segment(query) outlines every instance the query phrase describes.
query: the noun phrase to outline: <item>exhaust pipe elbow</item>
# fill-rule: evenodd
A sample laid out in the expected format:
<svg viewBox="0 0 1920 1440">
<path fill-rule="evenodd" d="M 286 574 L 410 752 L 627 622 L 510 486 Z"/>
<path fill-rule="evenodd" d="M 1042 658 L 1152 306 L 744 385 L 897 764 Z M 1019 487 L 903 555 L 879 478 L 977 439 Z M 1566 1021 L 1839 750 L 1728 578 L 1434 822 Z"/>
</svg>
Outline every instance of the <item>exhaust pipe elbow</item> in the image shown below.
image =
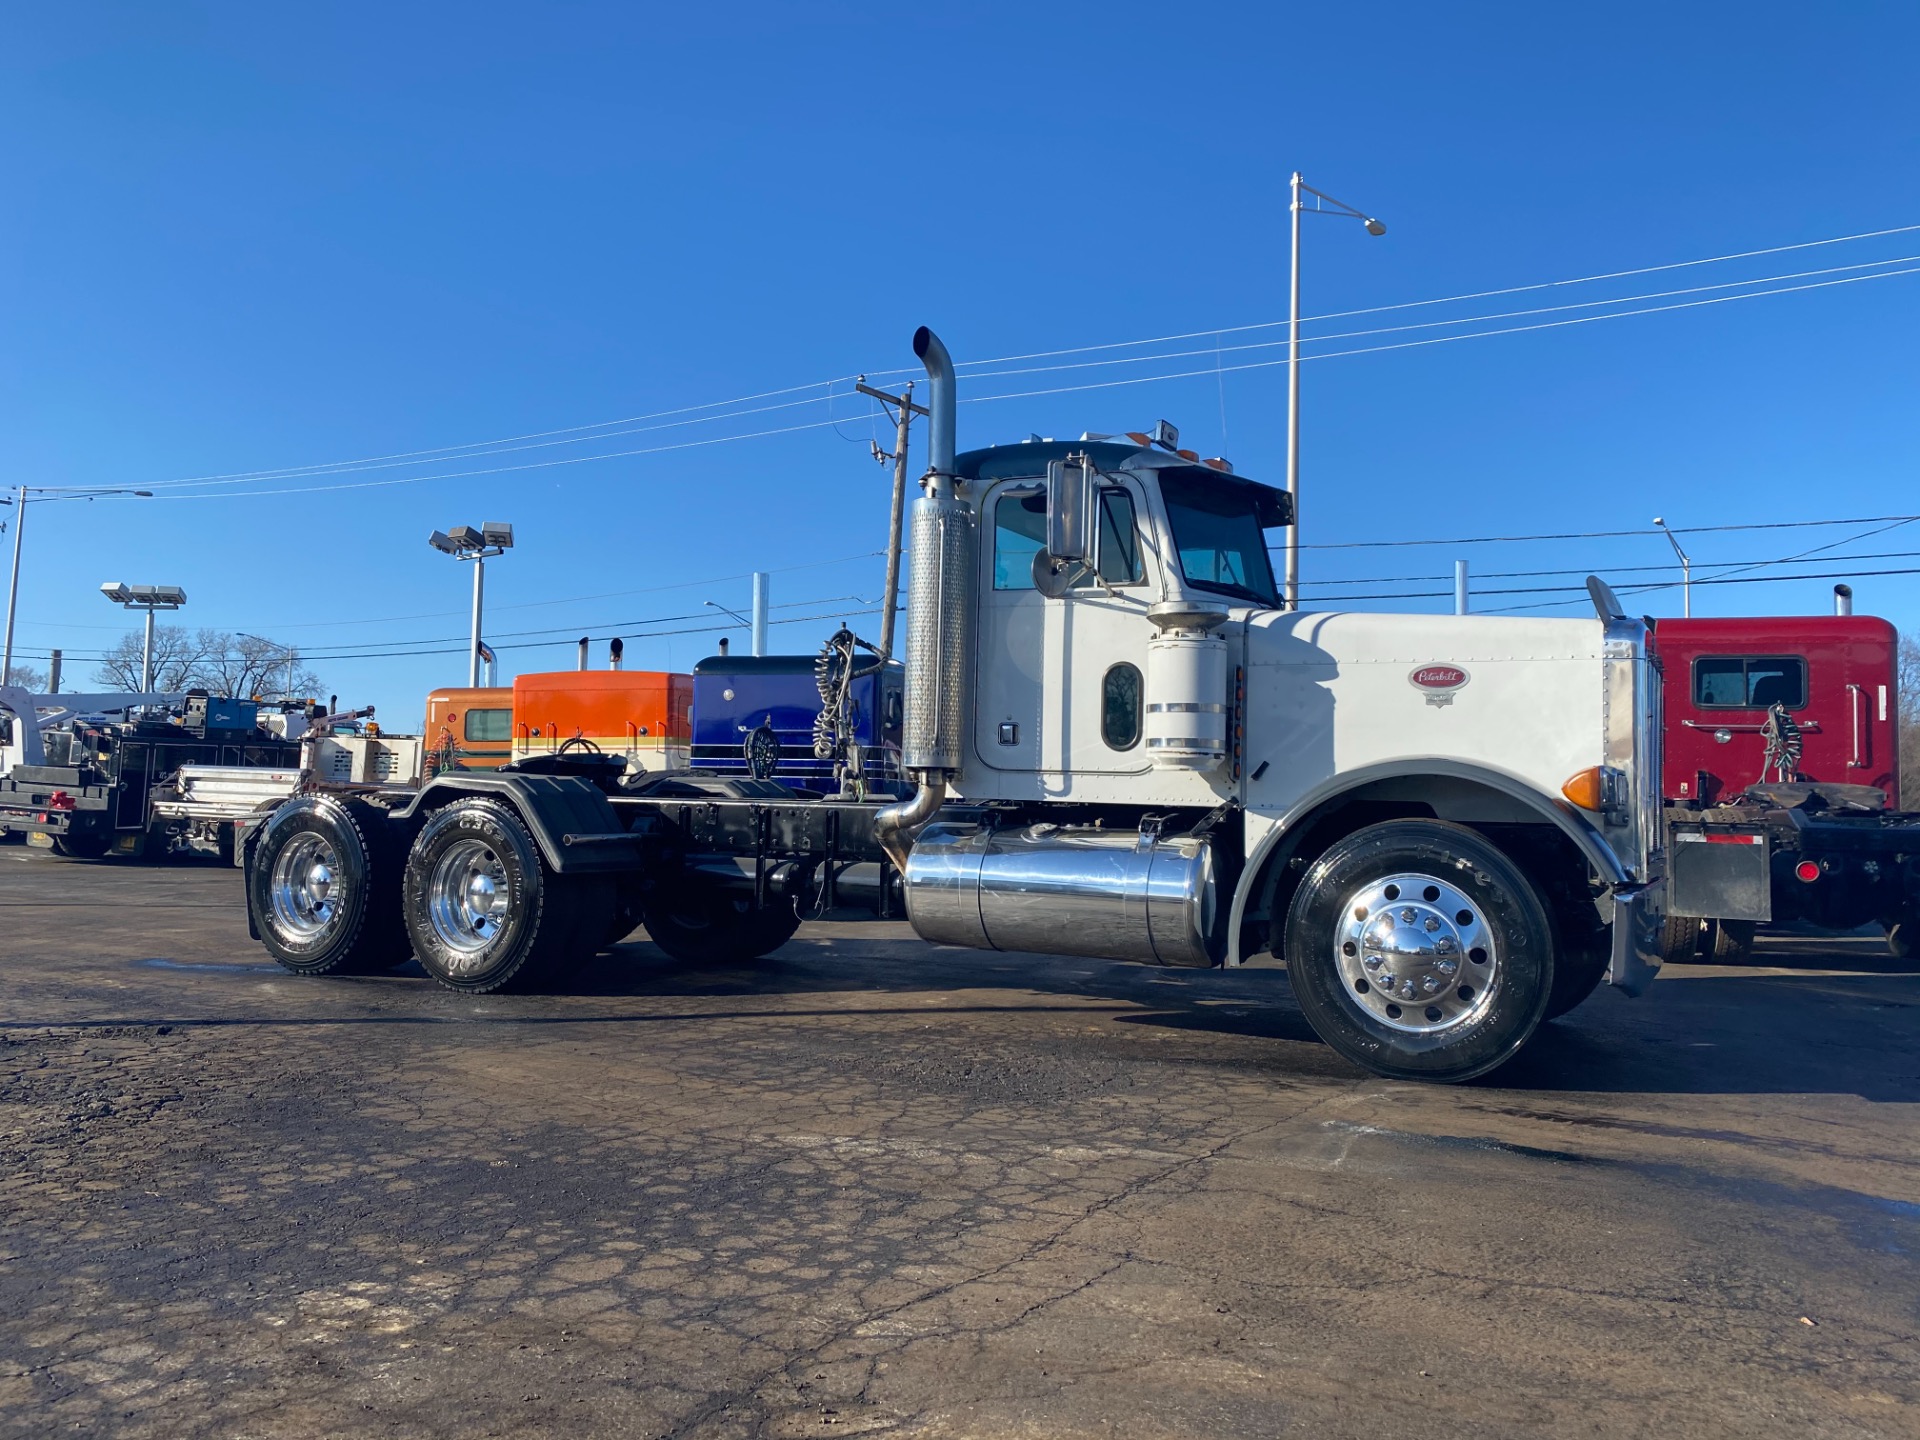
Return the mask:
<svg viewBox="0 0 1920 1440">
<path fill-rule="evenodd" d="M 956 379 L 950 355 L 938 336 L 926 326 L 916 329 L 912 344 L 915 355 L 923 362 L 930 381 L 929 408 L 929 469 L 938 474 L 951 474 L 956 452 Z"/>
<path fill-rule="evenodd" d="M 927 779 L 910 799 L 882 809 L 874 816 L 875 837 L 897 871 L 904 877 L 913 842 L 919 831 L 934 817 L 946 798 L 946 782 L 941 779 Z"/>
</svg>

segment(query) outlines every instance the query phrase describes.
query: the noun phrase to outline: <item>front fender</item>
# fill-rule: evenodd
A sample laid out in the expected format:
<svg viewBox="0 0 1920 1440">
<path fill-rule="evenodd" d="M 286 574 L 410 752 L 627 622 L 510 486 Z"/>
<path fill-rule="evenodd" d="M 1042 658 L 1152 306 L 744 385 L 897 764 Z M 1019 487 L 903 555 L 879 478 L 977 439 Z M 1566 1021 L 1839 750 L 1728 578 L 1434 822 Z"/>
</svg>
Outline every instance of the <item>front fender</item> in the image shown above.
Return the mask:
<svg viewBox="0 0 1920 1440">
<path fill-rule="evenodd" d="M 1383 763 L 1341 773 L 1309 791 L 1286 810 L 1248 858 L 1235 891 L 1228 924 L 1226 966 L 1242 964 L 1240 937 L 1246 908 L 1267 873 L 1269 860 L 1286 857 L 1308 822 L 1327 806 L 1379 781 L 1432 777 L 1481 785 L 1521 803 L 1567 835 L 1612 891 L 1632 885 L 1632 876 L 1596 828 L 1580 811 L 1559 797 L 1547 795 L 1522 778 L 1486 767 L 1444 758 L 1413 758 Z"/>
</svg>

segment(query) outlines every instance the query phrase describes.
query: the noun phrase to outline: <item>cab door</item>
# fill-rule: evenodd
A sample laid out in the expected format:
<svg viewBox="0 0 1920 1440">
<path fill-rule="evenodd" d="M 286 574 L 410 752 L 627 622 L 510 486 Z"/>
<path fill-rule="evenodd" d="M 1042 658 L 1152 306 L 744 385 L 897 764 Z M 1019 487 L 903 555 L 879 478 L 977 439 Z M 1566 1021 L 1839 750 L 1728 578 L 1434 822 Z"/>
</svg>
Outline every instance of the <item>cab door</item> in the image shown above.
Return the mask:
<svg viewBox="0 0 1920 1440">
<path fill-rule="evenodd" d="M 979 662 L 975 690 L 974 756 L 989 769 L 1010 776 L 1046 777 L 1045 793 L 1063 793 L 1073 776 L 1133 774 L 1151 769 L 1142 742 L 1145 656 L 1152 627 L 1145 614 L 1152 595 L 1151 558 L 1140 538 L 1147 501 L 1138 484 L 1125 476 L 1103 479 L 1099 493 L 1100 519 L 1097 563 L 1066 595 L 1051 599 L 1034 587 L 1033 564 L 1045 546 L 1045 488 L 1036 480 L 1005 482 L 987 494 L 982 511 Z"/>
</svg>

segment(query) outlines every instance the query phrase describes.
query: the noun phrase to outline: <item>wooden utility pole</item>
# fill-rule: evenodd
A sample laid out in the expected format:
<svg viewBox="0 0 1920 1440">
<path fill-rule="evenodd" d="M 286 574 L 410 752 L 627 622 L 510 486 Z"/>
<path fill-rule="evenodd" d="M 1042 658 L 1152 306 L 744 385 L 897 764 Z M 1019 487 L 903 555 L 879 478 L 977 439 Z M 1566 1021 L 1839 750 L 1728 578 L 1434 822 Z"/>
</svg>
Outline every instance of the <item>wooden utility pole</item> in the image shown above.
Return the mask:
<svg viewBox="0 0 1920 1440">
<path fill-rule="evenodd" d="M 913 386 L 909 381 L 900 395 L 891 395 L 867 385 L 863 376 L 857 380 L 856 390 L 892 407 L 897 429 L 895 448 L 891 455 L 885 455 L 874 445 L 875 458 L 883 462 L 890 459 L 895 464 L 881 634 L 879 649 L 882 660 L 891 659 L 897 608 L 907 474 L 910 424 L 914 414 L 927 416 L 930 410 L 911 401 Z"/>
</svg>

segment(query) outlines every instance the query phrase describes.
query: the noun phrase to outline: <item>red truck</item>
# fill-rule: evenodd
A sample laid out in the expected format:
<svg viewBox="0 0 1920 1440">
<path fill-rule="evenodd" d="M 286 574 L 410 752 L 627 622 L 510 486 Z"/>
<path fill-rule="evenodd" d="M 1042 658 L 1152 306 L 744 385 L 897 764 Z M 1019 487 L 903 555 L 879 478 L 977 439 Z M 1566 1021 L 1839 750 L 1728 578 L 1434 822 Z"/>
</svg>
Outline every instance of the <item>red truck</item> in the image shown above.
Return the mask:
<svg viewBox="0 0 1920 1440">
<path fill-rule="evenodd" d="M 1659 620 L 1652 641 L 1663 671 L 1663 795 L 1667 804 L 1670 893 L 1667 954 L 1676 959 L 1702 952 L 1724 960 L 1743 956 L 1759 923 L 1793 920 L 1839 931 L 1879 923 L 1896 954 L 1908 954 L 1920 911 L 1920 817 L 1900 809 L 1898 633 L 1882 618 L 1840 615 Z"/>
</svg>

